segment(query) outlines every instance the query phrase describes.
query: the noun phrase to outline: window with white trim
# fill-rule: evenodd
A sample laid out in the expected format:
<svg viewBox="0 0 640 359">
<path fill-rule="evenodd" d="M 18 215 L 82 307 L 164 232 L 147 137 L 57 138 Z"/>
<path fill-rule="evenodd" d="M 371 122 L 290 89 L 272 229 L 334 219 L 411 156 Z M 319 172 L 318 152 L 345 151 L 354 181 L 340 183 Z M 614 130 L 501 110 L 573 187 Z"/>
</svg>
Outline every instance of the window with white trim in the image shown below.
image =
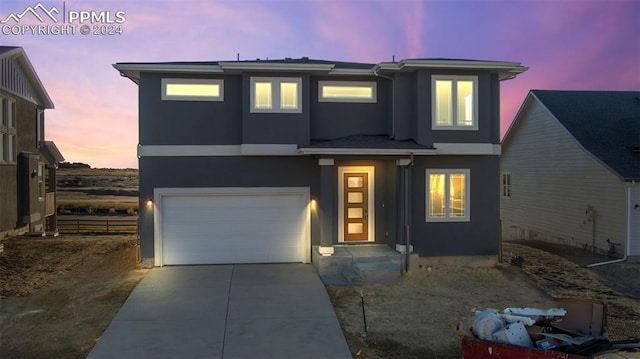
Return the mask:
<svg viewBox="0 0 640 359">
<path fill-rule="evenodd" d="M 301 113 L 301 98 L 302 78 L 295 78 L 250 77 L 250 97 L 251 107 L 250 111 L 253 113 Z"/>
<path fill-rule="evenodd" d="M 426 169 L 426 222 L 443 222 L 470 221 L 469 205 L 470 193 L 470 169 Z"/>
<path fill-rule="evenodd" d="M 339 102 L 362 103 L 377 103 L 377 83 L 374 81 L 319 81 L 318 86 L 319 102 Z"/>
<path fill-rule="evenodd" d="M 512 189 L 511 184 L 511 173 L 509 172 L 503 172 L 502 175 L 502 196 L 507 198 L 511 197 L 511 193 Z"/>
<path fill-rule="evenodd" d="M 7 163 L 16 163 L 16 101 L 9 99 L 0 97 L 0 162 Z"/>
<path fill-rule="evenodd" d="M 432 129 L 437 130 L 478 130 L 478 80 L 477 76 L 456 76 L 434 75 L 432 78 Z"/>
<path fill-rule="evenodd" d="M 191 79 L 169 78 L 163 78 L 161 81 L 161 89 L 162 87 L 161 99 L 169 101 L 224 101 L 224 80 L 220 79 Z"/>
</svg>

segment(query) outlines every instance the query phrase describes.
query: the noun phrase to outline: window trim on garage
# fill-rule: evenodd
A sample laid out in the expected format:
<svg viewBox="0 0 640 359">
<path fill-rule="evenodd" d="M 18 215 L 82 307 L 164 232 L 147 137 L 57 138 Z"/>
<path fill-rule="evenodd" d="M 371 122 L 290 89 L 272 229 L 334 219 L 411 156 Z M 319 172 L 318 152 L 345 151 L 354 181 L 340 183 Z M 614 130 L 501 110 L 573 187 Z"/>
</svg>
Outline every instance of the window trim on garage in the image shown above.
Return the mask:
<svg viewBox="0 0 640 359">
<path fill-rule="evenodd" d="M 304 210 L 304 226 L 303 231 L 304 241 L 303 245 L 304 249 L 304 263 L 311 263 L 311 218 L 310 191 L 309 187 L 210 187 L 208 188 L 154 188 L 153 195 L 152 207 L 154 222 L 154 266 L 164 266 L 163 259 L 162 226 L 162 198 L 168 196 L 191 196 L 214 195 L 302 195 L 305 203 L 307 204 Z"/>
</svg>

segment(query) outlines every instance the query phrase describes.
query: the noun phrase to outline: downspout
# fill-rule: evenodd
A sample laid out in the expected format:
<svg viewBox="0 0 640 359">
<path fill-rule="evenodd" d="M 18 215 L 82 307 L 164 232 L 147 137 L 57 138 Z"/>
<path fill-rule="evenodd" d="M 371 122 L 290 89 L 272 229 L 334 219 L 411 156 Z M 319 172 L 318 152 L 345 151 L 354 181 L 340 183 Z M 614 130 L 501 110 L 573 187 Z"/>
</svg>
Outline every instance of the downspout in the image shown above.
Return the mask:
<svg viewBox="0 0 640 359">
<path fill-rule="evenodd" d="M 392 84 L 392 89 L 391 87 L 392 92 L 391 96 L 392 96 L 391 110 L 392 114 L 391 118 L 392 120 L 392 126 L 390 138 L 393 139 L 395 138 L 395 83 L 393 78 L 391 77 L 379 74 L 377 69 L 376 68 L 373 72 L 376 77 L 380 77 L 383 78 L 390 80 Z"/>
<path fill-rule="evenodd" d="M 404 168 L 404 213 L 405 213 L 404 218 L 405 244 L 406 245 L 405 252 L 405 272 L 409 272 L 410 266 L 411 244 L 411 221 L 410 217 L 411 201 L 411 193 L 410 189 L 411 183 L 411 168 L 414 163 L 414 156 L 411 152 L 410 162 Z"/>
<path fill-rule="evenodd" d="M 630 185 L 627 186 L 627 207 L 626 205 L 627 214 L 625 250 L 623 258 L 619 259 L 601 262 L 590 264 L 585 267 L 589 268 L 604 265 L 622 262 L 627 260 L 629 254 L 631 237 L 631 190 L 632 186 L 636 181 L 632 181 Z"/>
</svg>

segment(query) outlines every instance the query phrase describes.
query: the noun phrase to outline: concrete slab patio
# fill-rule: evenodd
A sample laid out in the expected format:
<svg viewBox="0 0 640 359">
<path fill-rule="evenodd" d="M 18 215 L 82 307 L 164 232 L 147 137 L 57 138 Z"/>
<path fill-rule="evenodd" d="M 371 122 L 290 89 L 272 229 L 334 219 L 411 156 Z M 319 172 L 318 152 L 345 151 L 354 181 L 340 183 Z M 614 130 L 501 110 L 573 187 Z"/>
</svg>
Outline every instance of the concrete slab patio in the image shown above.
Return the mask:
<svg viewBox="0 0 640 359">
<path fill-rule="evenodd" d="M 92 359 L 109 358 L 352 358 L 324 285 L 310 264 L 266 264 L 261 265 L 236 265 L 182 266 L 154 268 L 133 291 L 88 357 Z"/>
</svg>

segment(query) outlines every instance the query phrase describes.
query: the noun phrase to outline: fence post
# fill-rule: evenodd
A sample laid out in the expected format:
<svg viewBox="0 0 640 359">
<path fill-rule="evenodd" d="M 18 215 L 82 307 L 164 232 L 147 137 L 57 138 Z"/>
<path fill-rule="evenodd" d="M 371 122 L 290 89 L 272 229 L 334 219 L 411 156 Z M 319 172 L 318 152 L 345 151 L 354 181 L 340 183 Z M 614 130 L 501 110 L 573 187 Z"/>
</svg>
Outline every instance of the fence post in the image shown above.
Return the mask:
<svg viewBox="0 0 640 359">
<path fill-rule="evenodd" d="M 107 216 L 106 223 L 106 232 L 109 233 L 109 219 Z"/>
<path fill-rule="evenodd" d="M 81 233 L 80 232 L 80 221 L 79 217 L 76 217 L 76 224 L 77 234 Z"/>
</svg>

